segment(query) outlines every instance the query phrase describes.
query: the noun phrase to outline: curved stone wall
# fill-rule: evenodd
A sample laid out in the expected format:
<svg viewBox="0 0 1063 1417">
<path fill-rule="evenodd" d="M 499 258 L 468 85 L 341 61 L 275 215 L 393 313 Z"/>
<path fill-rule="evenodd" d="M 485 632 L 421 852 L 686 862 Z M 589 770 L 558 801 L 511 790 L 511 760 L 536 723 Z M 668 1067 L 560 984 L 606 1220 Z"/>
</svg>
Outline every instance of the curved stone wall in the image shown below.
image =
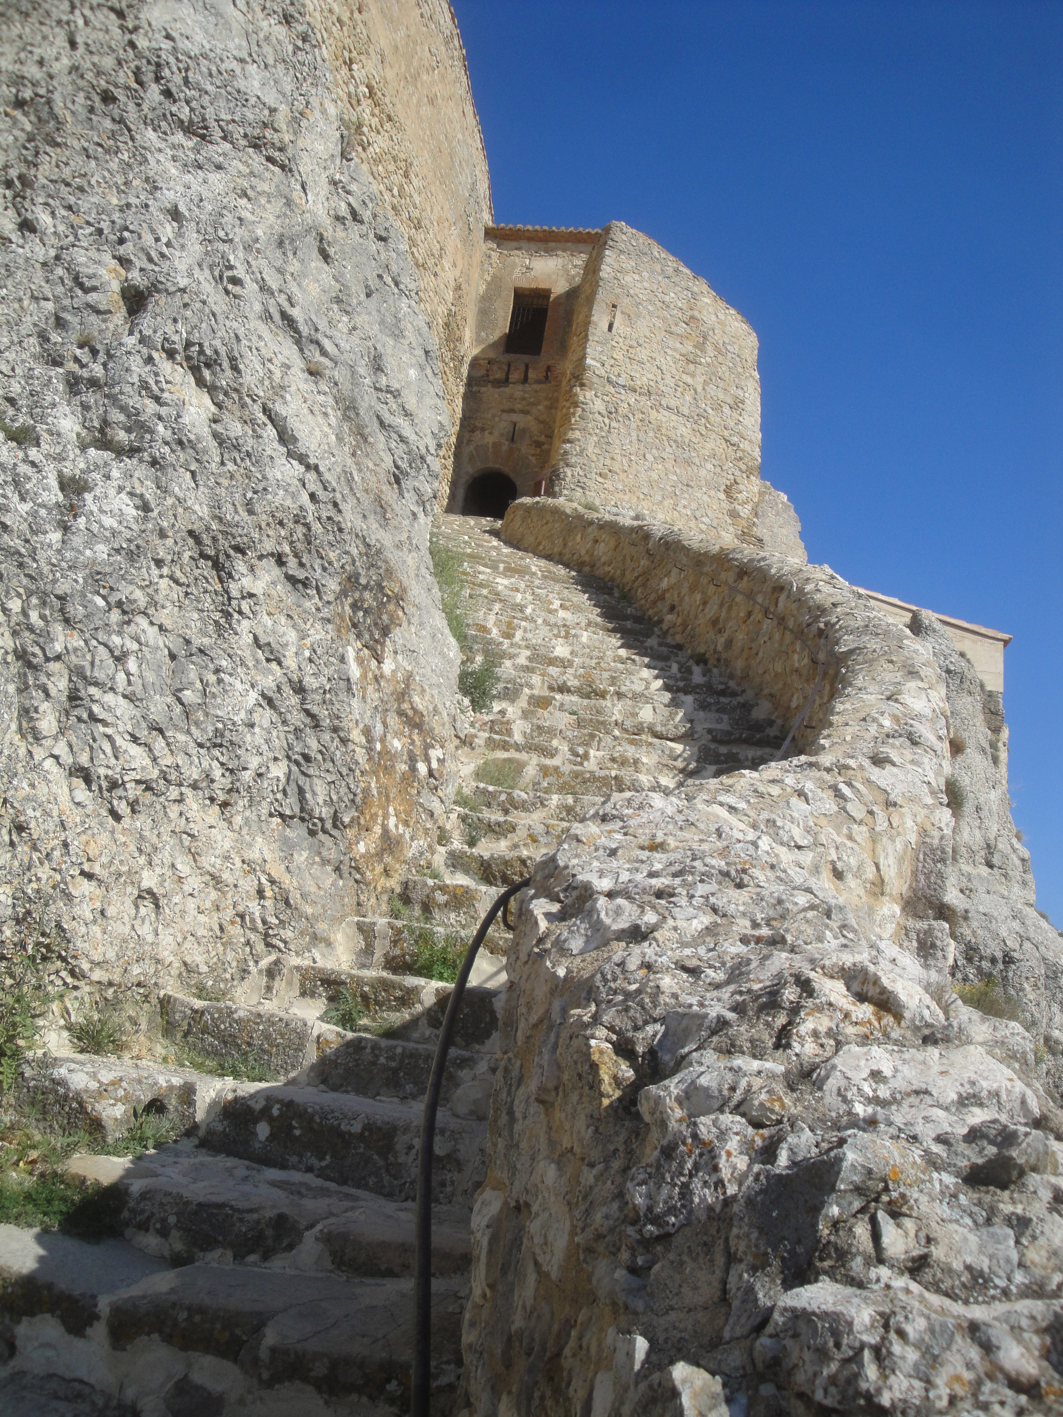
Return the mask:
<svg viewBox="0 0 1063 1417">
<path fill-rule="evenodd" d="M 464 1335 L 471 1396 L 476 1413 L 715 1414 L 930 1413 L 957 1398 L 966 1410 L 1032 1411 L 1061 1391 L 1057 1296 L 1063 1280 L 1059 1116 L 1030 1028 L 963 1007 L 947 982 L 953 946 L 945 909 L 954 818 L 946 796 L 950 722 L 945 681 L 929 642 L 882 618 L 830 572 L 538 501 L 511 507 L 503 531 L 512 543 L 612 580 L 687 646 L 727 661 L 736 677 L 796 718 L 824 662 L 822 684 L 793 758 L 669 792 L 615 795 L 540 862 L 518 908 L 489 1141 L 490 1175 L 474 1212 L 474 1279 Z"/>
</svg>

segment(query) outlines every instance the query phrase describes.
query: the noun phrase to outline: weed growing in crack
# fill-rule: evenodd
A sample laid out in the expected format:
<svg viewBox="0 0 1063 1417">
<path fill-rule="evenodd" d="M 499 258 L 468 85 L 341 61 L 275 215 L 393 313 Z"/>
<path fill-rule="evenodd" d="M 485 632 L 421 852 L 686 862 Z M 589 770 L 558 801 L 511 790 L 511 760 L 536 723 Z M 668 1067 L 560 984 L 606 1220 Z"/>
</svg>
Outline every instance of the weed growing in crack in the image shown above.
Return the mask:
<svg viewBox="0 0 1063 1417">
<path fill-rule="evenodd" d="M 80 1052 L 100 1056 L 118 1056 L 124 1051 L 126 1043 L 126 1030 L 121 1020 L 115 1014 L 102 1011 L 94 1011 L 82 1015 L 69 1027 L 68 1032 Z"/>
<path fill-rule="evenodd" d="M 444 982 L 455 982 L 467 946 L 461 935 L 453 931 L 438 932 L 423 926 L 412 931 L 410 938 L 413 956 L 413 971 L 417 976 Z"/>
<path fill-rule="evenodd" d="M 510 757 L 486 758 L 476 769 L 476 780 L 485 785 L 511 790 L 517 787 L 524 769 L 524 764 L 522 760 Z"/>
<path fill-rule="evenodd" d="M 996 977 L 991 975 L 971 984 L 959 983 L 954 985 L 955 993 L 963 1003 L 988 1016 L 1009 1020 L 1028 1026 L 1028 1016 L 1020 1000 L 1005 991 Z"/>
</svg>

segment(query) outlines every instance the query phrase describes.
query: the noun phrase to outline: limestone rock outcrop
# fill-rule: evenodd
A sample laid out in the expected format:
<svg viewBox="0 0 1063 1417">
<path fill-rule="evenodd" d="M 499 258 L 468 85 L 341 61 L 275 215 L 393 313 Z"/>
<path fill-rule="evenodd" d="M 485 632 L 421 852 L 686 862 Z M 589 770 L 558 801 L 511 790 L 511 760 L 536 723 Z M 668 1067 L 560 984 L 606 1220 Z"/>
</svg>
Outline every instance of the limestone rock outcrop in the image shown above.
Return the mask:
<svg viewBox="0 0 1063 1417">
<path fill-rule="evenodd" d="M 438 453 L 451 433 L 436 351 L 403 235 L 357 160 L 333 98 L 333 77 L 312 25 L 298 6 L 263 3 L 246 12 L 198 0 L 120 8 L 100 3 L 7 6 L 3 28 L 3 189 L 0 213 L 0 374 L 3 384 L 0 472 L 10 492 L 0 515 L 3 912 L 8 932 L 58 927 L 79 973 L 103 985 L 227 984 L 267 951 L 287 951 L 295 940 L 342 948 L 345 924 L 386 890 L 414 840 L 432 836 L 449 743 L 458 654 L 445 628 L 427 557 L 428 525 L 439 481 Z"/>
</svg>

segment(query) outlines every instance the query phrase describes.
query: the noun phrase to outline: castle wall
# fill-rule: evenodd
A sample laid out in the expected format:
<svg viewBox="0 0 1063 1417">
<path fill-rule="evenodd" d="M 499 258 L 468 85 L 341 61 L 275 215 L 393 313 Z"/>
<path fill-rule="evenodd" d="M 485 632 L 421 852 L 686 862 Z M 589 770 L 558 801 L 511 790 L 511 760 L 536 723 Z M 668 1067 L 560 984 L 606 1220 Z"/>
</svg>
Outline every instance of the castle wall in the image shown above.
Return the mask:
<svg viewBox="0 0 1063 1417">
<path fill-rule="evenodd" d="M 308 0 L 308 13 L 334 70 L 334 95 L 348 130 L 347 146 L 372 175 L 385 202 L 403 230 L 420 280 L 420 303 L 437 341 L 444 392 L 455 430 L 460 417 L 465 371 L 471 347 L 483 228 L 491 216 L 490 179 L 461 40 L 451 6 L 444 0 L 365 0 L 357 5 L 334 0 Z M 443 451 L 442 466 L 448 469 L 454 434 Z"/>
<path fill-rule="evenodd" d="M 490 230 L 483 249 L 475 326 L 474 354 L 468 369 L 460 430 L 455 451 L 448 510 L 460 512 L 466 487 L 477 473 L 489 467 L 503 470 L 515 481 L 519 496 L 531 495 L 534 483 L 543 476 L 549 462 L 573 316 L 581 278 L 596 232 L 544 233 L 525 239 Z M 506 355 L 504 351 L 515 288 L 550 290 L 551 298 L 542 350 L 539 356 Z"/>
<path fill-rule="evenodd" d="M 747 322 L 716 295 L 706 283 L 648 237 L 616 221 L 604 229 L 588 262 L 573 319 L 570 354 L 552 455 L 551 495 L 595 504 L 623 514 L 648 516 L 700 531 L 722 541 L 758 544 L 760 408 L 756 337 Z"/>
<path fill-rule="evenodd" d="M 762 480 L 760 486 L 757 514 L 757 528 L 761 543 L 767 550 L 794 558 L 807 564 L 807 552 L 801 537 L 801 524 L 796 511 L 786 495 Z"/>
</svg>

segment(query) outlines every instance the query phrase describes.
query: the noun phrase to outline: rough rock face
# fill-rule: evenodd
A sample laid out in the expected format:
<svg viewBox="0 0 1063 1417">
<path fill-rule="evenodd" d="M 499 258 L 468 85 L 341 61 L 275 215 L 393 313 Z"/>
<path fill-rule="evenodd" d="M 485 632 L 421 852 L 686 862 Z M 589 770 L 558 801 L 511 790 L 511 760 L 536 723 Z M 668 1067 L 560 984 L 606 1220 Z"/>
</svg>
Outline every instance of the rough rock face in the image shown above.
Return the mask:
<svg viewBox="0 0 1063 1417">
<path fill-rule="evenodd" d="M 443 624 L 425 550 L 441 445 L 449 432 L 433 338 L 418 306 L 418 284 L 400 232 L 347 147 L 330 95 L 331 74 L 299 5 L 264 3 L 240 10 L 202 1 L 126 5 L 42 3 L 6 6 L 2 37 L 3 181 L 0 215 L 0 373 L 3 385 L 0 467 L 8 492 L 0 519 L 3 874 L 8 931 L 60 918 L 81 970 L 102 983 L 226 982 L 269 950 L 345 944 L 345 925 L 386 887 L 414 839 L 431 835 L 449 738 L 457 654 Z"/>
<path fill-rule="evenodd" d="M 928 612 L 917 611 L 912 620 L 912 632 L 929 644 L 945 678 L 950 719 L 950 761 L 947 792 L 953 815 L 950 860 L 941 855 L 941 868 L 947 870 L 947 886 L 938 893 L 937 913 L 948 922 L 956 953 L 956 977 L 970 983 L 993 977 L 1031 1013 L 1031 1025 L 1045 1030 L 1052 1071 L 1061 1068 L 1056 1084 L 1063 1083 L 1063 1067 L 1054 1061 L 1063 1048 L 1059 1018 L 1049 1023 L 1041 1002 L 1060 998 L 1063 982 L 1059 969 L 1060 934 L 1035 908 L 1035 888 L 1028 854 L 1015 833 L 1007 790 L 1007 731 L 999 695 L 985 690 L 970 662 L 959 653 L 942 627 Z"/>
<path fill-rule="evenodd" d="M 1055 1411 L 1063 1390 L 1059 1297 L 1063 1288 L 1063 1114 L 1027 1027 L 965 1008 L 947 987 L 953 815 L 948 804 L 950 709 L 933 626 L 923 641 L 871 611 L 831 573 L 551 507 L 522 503 L 507 514 L 507 537 L 613 579 L 644 609 L 658 598 L 691 649 L 695 627 L 729 592 L 737 603 L 725 649 L 759 693 L 772 666 L 758 657 L 765 617 L 818 645 L 834 687 L 802 756 L 664 793 L 616 794 L 540 863 L 519 904 L 489 1142 L 489 1177 L 473 1217 L 473 1293 L 466 1316 L 465 1349 L 476 1412 L 590 1412 L 595 1415 L 717 1410 L 710 1377 L 720 1378 L 731 1411 L 751 1417 L 826 1414 Z M 1054 981 L 1062 957 L 1057 939 L 1043 939 L 1043 978 Z M 1032 987 L 1030 1014 L 1057 1017 L 1058 1004 Z"/>
</svg>

